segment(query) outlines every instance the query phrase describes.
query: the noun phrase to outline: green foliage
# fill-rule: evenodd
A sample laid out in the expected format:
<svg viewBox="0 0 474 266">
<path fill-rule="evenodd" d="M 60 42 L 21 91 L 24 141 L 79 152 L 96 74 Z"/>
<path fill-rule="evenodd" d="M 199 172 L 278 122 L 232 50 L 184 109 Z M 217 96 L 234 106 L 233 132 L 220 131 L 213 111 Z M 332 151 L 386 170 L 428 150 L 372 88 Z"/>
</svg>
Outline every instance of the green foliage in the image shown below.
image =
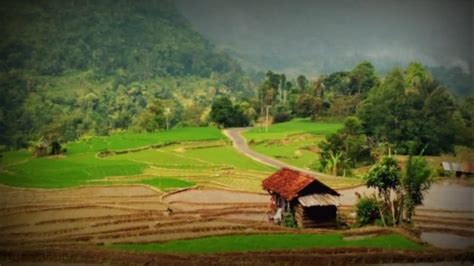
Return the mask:
<svg viewBox="0 0 474 266">
<path fill-rule="evenodd" d="M 257 89 L 258 97 L 258 102 L 255 103 L 255 108 L 260 110 L 260 115 L 264 115 L 263 110 L 268 105 L 273 106 L 278 103 L 281 104 L 286 104 L 287 102 L 286 96 L 288 93 L 292 85 L 291 82 L 287 82 L 285 74 L 279 74 L 268 71 L 266 74 L 266 79 L 259 85 Z"/>
<path fill-rule="evenodd" d="M 290 212 L 286 212 L 283 216 L 282 221 L 282 225 L 289 228 L 296 228 L 297 226 L 296 221 L 294 217 L 294 214 Z"/>
<path fill-rule="evenodd" d="M 365 61 L 354 67 L 354 69 L 349 73 L 349 78 L 350 82 L 348 87 L 349 89 L 348 94 L 366 94 L 373 88 L 378 85 L 378 78 L 375 74 L 375 70 L 372 64 L 366 61 Z"/>
<path fill-rule="evenodd" d="M 365 177 L 367 187 L 371 187 L 377 189 L 381 195 L 382 194 L 386 193 L 391 189 L 396 189 L 400 184 L 400 179 L 401 175 L 400 171 L 400 167 L 397 161 L 392 157 L 384 157 L 381 161 L 372 167 Z"/>
<path fill-rule="evenodd" d="M 407 161 L 405 174 L 401 180 L 401 184 L 404 190 L 404 199 L 406 218 L 411 221 L 411 218 L 413 214 L 415 207 L 421 205 L 424 197 L 422 194 L 430 188 L 432 182 L 431 175 L 431 171 L 425 159 L 421 157 L 416 157 L 410 156 L 408 161 Z"/>
<path fill-rule="evenodd" d="M 300 94 L 297 99 L 296 102 L 296 106 L 294 110 L 295 114 L 299 117 L 310 117 L 314 118 L 317 114 L 321 112 L 323 106 L 322 105 L 322 100 L 309 94 Z"/>
<path fill-rule="evenodd" d="M 359 247 L 411 250 L 422 250 L 423 247 L 397 234 L 384 235 L 356 240 L 345 240 L 341 234 L 312 234 L 262 234 L 244 235 L 218 236 L 208 237 L 186 240 L 175 240 L 162 243 L 140 244 L 114 244 L 112 248 L 122 249 L 132 251 L 156 252 L 179 253 L 213 253 L 236 252 L 264 251 L 269 250 L 284 250 L 316 248 Z"/>
<path fill-rule="evenodd" d="M 298 88 L 301 90 L 299 91 L 303 91 L 307 88 L 308 84 L 308 81 L 304 75 L 299 75 L 297 78 L 297 82 Z"/>
<path fill-rule="evenodd" d="M 174 178 L 156 178 L 154 179 L 146 179 L 141 181 L 142 183 L 150 185 L 159 189 L 162 191 L 170 190 L 171 189 L 184 188 L 193 186 L 196 183 L 192 182 L 178 179 Z"/>
<path fill-rule="evenodd" d="M 283 111 L 281 112 L 277 112 L 277 113 L 273 115 L 273 123 L 279 123 L 286 122 L 291 120 L 291 115 L 287 112 Z"/>
<path fill-rule="evenodd" d="M 392 191 L 397 191 L 397 196 L 399 199 L 399 190 L 401 174 L 401 170 L 397 161 L 392 156 L 382 158 L 382 160 L 371 168 L 364 178 L 367 187 L 374 188 L 378 191 L 378 195 L 383 199 L 383 206 L 380 208 L 383 215 L 381 218 L 384 225 L 396 225 L 399 221 L 399 215 L 397 215 L 395 208 L 395 201 L 399 203 L 399 200 L 392 200 Z M 388 210 L 391 210 L 391 214 L 389 217 L 392 219 L 387 219 L 388 214 Z"/>
<path fill-rule="evenodd" d="M 214 101 L 212 105 L 211 110 L 210 117 L 217 125 L 225 127 L 240 127 L 249 125 L 249 119 L 245 116 L 244 111 L 241 106 L 237 105 L 234 106 L 230 99 L 224 96 L 218 96 Z"/>
<path fill-rule="evenodd" d="M 16 1 L 3 6 L 0 10 L 4 24 L 1 29 L 3 38 L 0 53 L 3 68 L 7 70 L 23 68 L 29 68 L 41 74 L 56 75 L 72 69 L 94 69 L 105 75 L 113 74 L 120 69 L 135 79 L 148 79 L 157 75 L 196 75 L 208 78 L 212 72 L 226 73 L 233 69 L 239 69 L 238 65 L 226 55 L 220 54 L 212 50 L 212 45 L 192 29 L 186 20 L 169 1 L 142 2 L 126 1 L 104 1 L 85 4 L 79 1 L 53 1 L 42 2 Z M 17 25 L 23 25 L 19 33 Z"/>
<path fill-rule="evenodd" d="M 347 117 L 344 122 L 344 128 L 340 129 L 337 133 L 326 137 L 326 140 L 318 144 L 320 151 L 320 159 L 319 170 L 329 172 L 334 175 L 338 175 L 344 172 L 344 170 L 349 170 L 363 160 L 370 160 L 370 156 L 366 137 L 363 133 L 363 128 L 358 118 L 354 117 Z"/>
<path fill-rule="evenodd" d="M 170 126 L 197 125 L 207 125 L 208 109 L 217 91 L 239 97 L 253 95 L 252 84 L 236 62 L 227 55 L 217 51 L 208 41 L 192 29 L 184 17 L 180 15 L 171 1 L 142 2 L 124 1 L 110 1 L 92 2 L 85 4 L 79 1 L 58 1 L 34 2 L 21 0 L 4 4 L 0 9 L 2 41 L 0 47 L 0 143 L 14 148 L 25 147 L 29 141 L 43 137 L 47 140 L 72 141 L 85 134 L 107 135 L 117 130 L 152 131 L 163 129 L 167 117 Z M 170 116 L 165 116 L 163 111 L 171 108 Z"/>
<path fill-rule="evenodd" d="M 405 216 L 410 222 L 415 207 L 423 204 L 423 193 L 429 189 L 432 181 L 430 178 L 431 172 L 425 159 L 421 157 L 410 157 L 406 165 L 405 173 L 402 177 L 399 163 L 392 157 L 384 157 L 379 163 L 372 167 L 365 177 L 367 187 L 372 187 L 378 189 L 379 195 L 383 197 L 384 205 L 381 209 L 384 214 L 382 218 L 384 223 L 397 224 L 402 221 L 401 216 L 405 211 Z M 384 217 L 391 208 L 391 219 Z M 391 195 L 391 190 L 396 192 L 395 199 Z"/>
<path fill-rule="evenodd" d="M 363 226 L 371 224 L 373 224 L 376 220 L 380 219 L 380 213 L 378 208 L 378 204 L 379 204 L 375 198 L 365 197 L 361 197 L 358 201 L 356 205 L 356 222 L 357 226 Z"/>
<path fill-rule="evenodd" d="M 427 154 L 435 155 L 446 152 L 453 152 L 454 144 L 462 144 L 471 146 L 472 127 L 469 123 L 470 117 L 458 107 L 457 101 L 445 88 L 441 87 L 419 63 L 411 63 L 405 71 L 396 69 L 389 73 L 378 88 L 370 92 L 366 100 L 362 102 L 358 110 L 357 116 L 362 120 L 366 133 L 377 142 L 388 142 L 396 145 L 396 153 L 405 154 L 418 154 L 423 151 Z"/>
<path fill-rule="evenodd" d="M 349 85 L 349 84 L 351 80 L 348 72 L 335 72 L 327 76 L 323 81 L 323 83 L 325 87 L 328 91 L 346 95 L 349 94 L 348 90 L 350 86 Z"/>
</svg>

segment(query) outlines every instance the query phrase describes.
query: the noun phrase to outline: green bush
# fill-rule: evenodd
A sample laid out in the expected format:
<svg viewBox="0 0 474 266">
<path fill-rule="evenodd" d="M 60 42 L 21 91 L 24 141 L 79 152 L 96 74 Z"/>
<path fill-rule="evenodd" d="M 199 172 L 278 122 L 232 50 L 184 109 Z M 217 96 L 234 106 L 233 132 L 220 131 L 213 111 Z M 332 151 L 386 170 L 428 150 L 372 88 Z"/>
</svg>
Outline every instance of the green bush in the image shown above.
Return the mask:
<svg viewBox="0 0 474 266">
<path fill-rule="evenodd" d="M 297 226 L 296 222 L 292 213 L 285 213 L 283 216 L 282 223 L 285 227 L 294 228 L 298 227 Z"/>
<path fill-rule="evenodd" d="M 356 205 L 356 222 L 357 226 L 362 226 L 370 224 L 373 224 L 376 220 L 380 219 L 380 215 L 378 209 L 378 203 L 376 199 L 367 197 L 361 197 Z"/>
<path fill-rule="evenodd" d="M 277 112 L 273 117 L 273 123 L 280 123 L 290 121 L 292 117 L 291 116 L 288 112 Z"/>
</svg>

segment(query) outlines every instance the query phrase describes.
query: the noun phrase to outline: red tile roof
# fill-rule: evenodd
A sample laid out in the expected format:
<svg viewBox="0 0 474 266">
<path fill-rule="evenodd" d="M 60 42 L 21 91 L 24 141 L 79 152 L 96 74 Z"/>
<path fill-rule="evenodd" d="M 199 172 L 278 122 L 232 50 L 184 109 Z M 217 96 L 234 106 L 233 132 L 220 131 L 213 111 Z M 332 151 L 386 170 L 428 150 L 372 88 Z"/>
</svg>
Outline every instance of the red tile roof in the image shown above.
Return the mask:
<svg viewBox="0 0 474 266">
<path fill-rule="evenodd" d="M 286 200 L 289 201 L 297 197 L 300 192 L 311 184 L 314 183 L 324 190 L 331 194 L 335 195 L 339 195 L 338 193 L 316 179 L 312 176 L 308 174 L 287 168 L 283 168 L 278 171 L 264 180 L 263 179 L 262 185 L 265 190 L 274 192 L 278 194 Z"/>
</svg>

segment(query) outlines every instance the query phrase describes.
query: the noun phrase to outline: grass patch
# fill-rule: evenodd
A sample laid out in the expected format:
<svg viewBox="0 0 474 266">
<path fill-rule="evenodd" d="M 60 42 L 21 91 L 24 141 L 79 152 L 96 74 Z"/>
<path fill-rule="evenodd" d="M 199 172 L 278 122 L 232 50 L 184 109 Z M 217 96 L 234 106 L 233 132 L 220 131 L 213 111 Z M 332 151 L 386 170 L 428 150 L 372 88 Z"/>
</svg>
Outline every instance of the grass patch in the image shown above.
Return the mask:
<svg viewBox="0 0 474 266">
<path fill-rule="evenodd" d="M 143 180 L 140 182 L 157 188 L 163 191 L 180 188 L 186 188 L 195 185 L 195 183 L 194 182 L 173 178 L 157 178 L 153 179 L 149 179 Z"/>
<path fill-rule="evenodd" d="M 343 123 L 331 122 L 315 122 L 308 119 L 294 119 L 287 122 L 270 125 L 267 133 L 264 128 L 262 130 L 258 127 L 253 128 L 244 133 L 244 135 L 249 141 L 253 139 L 256 141 L 274 139 L 280 139 L 294 134 L 301 133 L 306 133 L 314 135 L 326 135 L 331 134 L 336 132 L 343 127 Z"/>
<path fill-rule="evenodd" d="M 341 234 L 258 234 L 254 235 L 244 235 L 222 236 L 209 237 L 187 240 L 175 240 L 162 243 L 140 244 L 118 244 L 111 246 L 114 248 L 132 251 L 165 252 L 168 253 L 214 253 L 237 252 L 281 250 L 317 248 L 357 247 L 412 250 L 422 250 L 423 247 L 407 239 L 400 235 L 394 234 L 377 236 L 370 238 L 355 240 L 344 240 Z"/>
<path fill-rule="evenodd" d="M 209 127 L 198 127 L 196 128 L 178 128 L 168 131 L 164 131 L 149 133 L 120 133 L 102 137 L 98 136 L 71 143 L 67 145 L 69 154 L 89 152 L 95 152 L 107 150 L 120 150 L 139 147 L 173 141 L 192 141 L 215 140 L 226 139 L 217 128 Z"/>
<path fill-rule="evenodd" d="M 48 188 L 60 188 L 84 185 L 122 184 L 143 183 L 155 186 L 162 190 L 192 186 L 196 184 L 223 186 L 227 188 L 255 191 L 261 191 L 260 183 L 273 169 L 252 160 L 234 150 L 225 140 L 218 128 L 179 128 L 164 132 L 138 134 L 132 133 L 122 133 L 104 137 L 95 137 L 83 139 L 67 145 L 68 151 L 67 156 L 33 158 L 29 152 L 25 150 L 3 153 L 4 157 L 0 170 L 0 183 L 12 186 Z M 96 157 L 97 152 L 105 150 L 119 150 L 147 146 L 165 142 L 183 142 L 157 149 L 149 149 L 101 158 Z M 158 178 L 154 180 L 139 178 L 143 174 Z M 164 178 L 174 177 L 168 181 Z M 246 176 L 242 180 L 241 175 Z M 224 171 L 219 169 L 229 169 Z"/>
<path fill-rule="evenodd" d="M 342 123 L 332 122 L 314 122 L 308 119 L 295 119 L 288 122 L 275 124 L 270 126 L 268 132 L 263 131 L 258 127 L 253 128 L 243 133 L 251 148 L 258 152 L 298 167 L 309 169 L 315 164 L 319 157 L 317 150 L 317 144 L 323 140 L 326 135 L 332 134 L 344 126 Z"/>
<path fill-rule="evenodd" d="M 23 163 L 16 164 L 6 168 L 7 171 L 0 172 L 0 182 L 7 185 L 25 187 L 54 188 L 59 188 L 83 185 L 88 181 L 95 179 L 100 179 L 109 176 L 117 176 L 136 175 L 141 173 L 145 168 L 146 164 L 125 160 L 109 161 L 97 159 L 94 153 L 89 152 L 72 155 L 64 157 L 48 158 L 49 157 L 31 159 Z"/>
<path fill-rule="evenodd" d="M 225 146 L 221 147 L 213 147 L 205 149 L 196 149 L 185 152 L 187 157 L 197 159 L 208 162 L 215 165 L 227 166 L 244 169 L 259 171 L 271 171 L 276 170 L 268 166 L 259 163 L 237 152 L 233 147 L 229 146 Z"/>
</svg>

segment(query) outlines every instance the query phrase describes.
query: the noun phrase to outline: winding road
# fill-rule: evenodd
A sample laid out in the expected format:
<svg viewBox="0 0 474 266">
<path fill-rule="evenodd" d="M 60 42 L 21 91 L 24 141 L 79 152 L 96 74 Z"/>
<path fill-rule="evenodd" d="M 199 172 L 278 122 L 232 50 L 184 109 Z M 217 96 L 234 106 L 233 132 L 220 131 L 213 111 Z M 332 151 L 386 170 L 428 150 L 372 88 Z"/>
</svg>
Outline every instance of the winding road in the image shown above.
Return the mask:
<svg viewBox="0 0 474 266">
<path fill-rule="evenodd" d="M 288 168 L 303 172 L 310 175 L 331 178 L 337 178 L 336 176 L 330 175 L 301 168 L 294 166 L 273 158 L 267 156 L 256 152 L 250 149 L 245 139 L 245 138 L 240 134 L 250 128 L 232 128 L 223 130 L 224 134 L 233 142 L 233 147 L 239 152 L 252 159 L 269 166 L 277 168 Z"/>
<path fill-rule="evenodd" d="M 474 196 L 474 187 L 470 186 L 462 186 L 448 180 L 434 183 L 425 194 L 424 202 L 423 206 L 419 206 L 418 209 L 432 209 L 458 211 L 465 211 L 470 213 L 472 219 L 474 219 Z M 294 166 L 251 150 L 241 133 L 249 128 L 231 128 L 223 131 L 226 136 L 232 140 L 235 149 L 248 157 L 264 164 L 277 168 L 285 167 L 306 173 L 316 177 L 341 178 L 339 177 L 296 167 Z M 355 187 L 340 189 L 338 191 L 341 195 L 340 200 L 341 204 L 353 205 L 357 200 L 355 193 L 362 194 L 371 194 L 375 191 L 362 185 Z"/>
</svg>

